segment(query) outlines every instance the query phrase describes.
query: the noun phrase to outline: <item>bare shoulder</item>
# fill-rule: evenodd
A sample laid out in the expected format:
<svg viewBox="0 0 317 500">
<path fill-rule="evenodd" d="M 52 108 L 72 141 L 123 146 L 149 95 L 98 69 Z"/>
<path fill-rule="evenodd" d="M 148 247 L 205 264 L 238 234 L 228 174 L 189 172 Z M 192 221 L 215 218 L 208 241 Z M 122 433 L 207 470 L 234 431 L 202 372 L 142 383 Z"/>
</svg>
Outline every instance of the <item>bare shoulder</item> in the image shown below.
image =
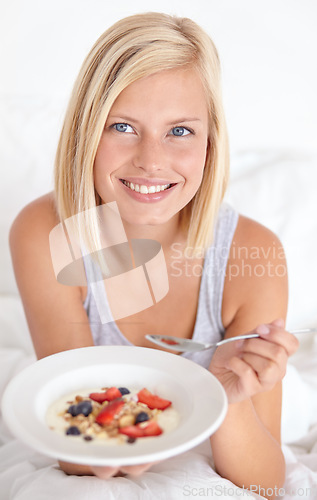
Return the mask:
<svg viewBox="0 0 317 500">
<path fill-rule="evenodd" d="M 10 233 L 10 246 L 15 276 L 28 323 L 30 332 L 37 355 L 41 357 L 64 350 L 93 344 L 87 316 L 83 306 L 83 297 L 81 288 L 77 286 L 67 286 L 58 282 L 54 272 L 49 243 L 49 233 L 60 222 L 56 212 L 53 193 L 49 193 L 26 206 L 18 215 L 12 225 Z"/>
<path fill-rule="evenodd" d="M 17 215 L 10 229 L 9 238 L 10 249 L 15 272 L 17 278 L 26 271 L 25 266 L 27 262 L 33 268 L 36 262 L 39 267 L 42 262 L 42 273 L 45 266 L 49 271 L 51 267 L 50 259 L 49 236 L 51 230 L 60 222 L 56 211 L 53 193 L 48 193 L 25 206 Z"/>
<path fill-rule="evenodd" d="M 240 214 L 237 226 L 234 236 L 233 241 L 234 245 L 242 247 L 247 246 L 251 246 L 253 245 L 259 247 L 263 246 L 263 253 L 266 248 L 277 245 L 281 246 L 281 243 L 276 234 L 269 229 L 258 222 Z M 263 254 L 266 256 L 266 253 Z"/>
<path fill-rule="evenodd" d="M 35 243 L 34 239 L 36 239 L 38 244 L 42 240 L 46 239 L 48 234 L 51 230 L 59 221 L 55 206 L 54 196 L 53 193 L 48 193 L 25 206 L 19 213 L 12 224 L 9 237 L 11 250 L 14 251 L 16 244 L 31 243 Z"/>
<path fill-rule="evenodd" d="M 254 279 L 263 286 L 263 279 L 270 278 L 285 278 L 287 273 L 284 249 L 281 242 L 275 233 L 266 227 L 255 221 L 244 216 L 240 216 L 232 243 L 229 259 L 229 265 L 236 265 L 241 274 L 240 277 L 249 277 Z M 254 286 L 251 280 L 249 285 Z"/>
<path fill-rule="evenodd" d="M 240 216 L 231 247 L 225 283 L 223 301 L 223 315 L 224 325 L 229 325 L 240 313 L 248 311 L 251 329 L 261 322 L 269 322 L 275 319 L 286 315 L 288 292 L 287 267 L 283 247 L 278 237 L 269 229 L 255 221 L 244 216 Z"/>
</svg>

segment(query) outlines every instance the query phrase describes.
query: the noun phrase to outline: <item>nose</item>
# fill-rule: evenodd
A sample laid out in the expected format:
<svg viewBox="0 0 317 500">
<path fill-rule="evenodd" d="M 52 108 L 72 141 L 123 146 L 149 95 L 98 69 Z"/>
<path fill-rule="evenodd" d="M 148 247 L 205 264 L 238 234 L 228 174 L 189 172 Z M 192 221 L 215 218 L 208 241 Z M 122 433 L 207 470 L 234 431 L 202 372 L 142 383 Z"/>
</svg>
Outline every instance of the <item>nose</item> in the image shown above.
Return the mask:
<svg viewBox="0 0 317 500">
<path fill-rule="evenodd" d="M 163 168 L 165 155 L 164 150 L 164 146 L 160 140 L 155 138 L 147 137 L 143 137 L 140 141 L 137 146 L 134 156 L 134 166 L 142 169 L 148 172 L 159 170 Z"/>
</svg>

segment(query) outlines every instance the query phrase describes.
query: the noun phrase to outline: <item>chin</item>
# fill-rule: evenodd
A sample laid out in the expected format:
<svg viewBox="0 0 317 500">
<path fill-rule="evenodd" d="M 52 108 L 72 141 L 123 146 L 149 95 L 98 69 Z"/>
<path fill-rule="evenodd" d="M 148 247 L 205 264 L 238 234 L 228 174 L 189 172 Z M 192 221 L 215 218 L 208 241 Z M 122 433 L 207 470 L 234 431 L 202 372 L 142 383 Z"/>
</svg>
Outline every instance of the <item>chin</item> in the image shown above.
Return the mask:
<svg viewBox="0 0 317 500">
<path fill-rule="evenodd" d="M 168 222 L 170 219 L 169 217 L 155 216 L 148 216 L 150 215 L 142 216 L 137 216 L 131 217 L 131 215 L 128 217 L 124 217 L 124 215 L 121 215 L 124 222 L 125 222 L 132 225 L 139 226 L 156 226 L 161 225 Z"/>
</svg>

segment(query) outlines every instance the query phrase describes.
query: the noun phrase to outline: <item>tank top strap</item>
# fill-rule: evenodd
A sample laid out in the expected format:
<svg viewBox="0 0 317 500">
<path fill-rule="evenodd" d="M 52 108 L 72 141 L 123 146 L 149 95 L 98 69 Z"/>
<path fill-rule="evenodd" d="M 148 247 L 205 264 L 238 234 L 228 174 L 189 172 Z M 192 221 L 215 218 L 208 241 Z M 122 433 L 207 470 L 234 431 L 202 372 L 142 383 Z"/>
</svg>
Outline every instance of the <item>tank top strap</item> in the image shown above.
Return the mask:
<svg viewBox="0 0 317 500">
<path fill-rule="evenodd" d="M 215 228 L 213 245 L 208 249 L 206 257 L 206 278 L 205 285 L 209 292 L 209 309 L 216 329 L 224 334 L 224 327 L 222 321 L 222 305 L 224 285 L 227 271 L 228 260 L 233 238 L 236 228 L 239 216 L 237 212 L 228 204 L 223 204 L 220 209 L 218 219 Z"/>
<path fill-rule="evenodd" d="M 229 254 L 239 215 L 230 205 L 222 204 L 219 210 L 217 220 L 214 229 L 214 236 L 212 244 L 206 251 L 205 256 L 201 280 L 198 307 L 194 332 L 193 339 L 198 342 L 209 343 L 217 342 L 223 338 L 225 330 L 222 320 L 222 307 L 223 293 Z M 214 349 L 184 354 L 184 356 L 198 363 L 206 368 L 208 368 Z"/>
</svg>

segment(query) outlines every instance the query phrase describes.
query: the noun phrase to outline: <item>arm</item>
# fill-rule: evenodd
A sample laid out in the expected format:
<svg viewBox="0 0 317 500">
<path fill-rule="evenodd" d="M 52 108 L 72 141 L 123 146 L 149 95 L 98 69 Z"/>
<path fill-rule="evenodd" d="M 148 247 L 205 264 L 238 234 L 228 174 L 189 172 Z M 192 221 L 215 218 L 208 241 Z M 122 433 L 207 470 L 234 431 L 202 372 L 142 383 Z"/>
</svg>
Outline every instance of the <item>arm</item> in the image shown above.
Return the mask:
<svg viewBox="0 0 317 500">
<path fill-rule="evenodd" d="M 39 359 L 61 351 L 87 346 L 92 346 L 93 342 L 86 313 L 82 305 L 82 293 L 78 287 L 69 287 L 59 284 L 55 277 L 51 260 L 49 245 L 49 233 L 59 222 L 55 212 L 54 201 L 52 195 L 46 195 L 30 204 L 22 210 L 13 223 L 10 233 L 10 247 L 15 275 L 36 354 Z M 93 474 L 88 467 L 64 463 L 60 463 L 61 467 L 68 473 L 81 474 Z"/>
<path fill-rule="evenodd" d="M 216 469 L 222 475 L 238 485 L 255 490 L 264 496 L 268 496 L 264 492 L 275 492 L 271 497 L 275 496 L 284 483 L 285 465 L 280 443 L 281 393 L 281 380 L 284 375 L 288 356 L 296 350 L 297 342 L 293 336 L 284 331 L 283 320 L 272 322 L 276 317 L 285 319 L 287 307 L 287 281 L 286 266 L 280 243 L 272 233 L 256 223 L 240 216 L 228 264 L 223 301 L 223 321 L 226 328 L 226 338 L 251 331 L 261 324 L 270 324 L 270 334 L 263 334 L 260 338 L 224 346 L 216 351 L 209 368 L 224 385 L 229 399 L 229 409 L 224 422 L 220 428 L 211 438 L 211 442 Z M 235 277 L 230 279 L 230 265 L 235 269 Z"/>
<path fill-rule="evenodd" d="M 13 223 L 10 233 L 10 246 L 13 264 L 17 283 L 23 304 L 34 347 L 38 358 L 44 357 L 65 350 L 94 345 L 87 316 L 83 306 L 83 291 L 78 287 L 61 285 L 57 282 L 53 269 L 49 246 L 49 233 L 59 222 L 55 212 L 54 200 L 52 195 L 47 195 L 26 206 Z M 83 475 L 96 475 L 104 479 L 120 473 L 119 467 L 93 467 L 59 461 L 59 465 L 66 474 Z M 120 467 L 121 472 L 137 475 L 148 469 L 153 464 L 144 464 L 139 466 Z"/>
</svg>

